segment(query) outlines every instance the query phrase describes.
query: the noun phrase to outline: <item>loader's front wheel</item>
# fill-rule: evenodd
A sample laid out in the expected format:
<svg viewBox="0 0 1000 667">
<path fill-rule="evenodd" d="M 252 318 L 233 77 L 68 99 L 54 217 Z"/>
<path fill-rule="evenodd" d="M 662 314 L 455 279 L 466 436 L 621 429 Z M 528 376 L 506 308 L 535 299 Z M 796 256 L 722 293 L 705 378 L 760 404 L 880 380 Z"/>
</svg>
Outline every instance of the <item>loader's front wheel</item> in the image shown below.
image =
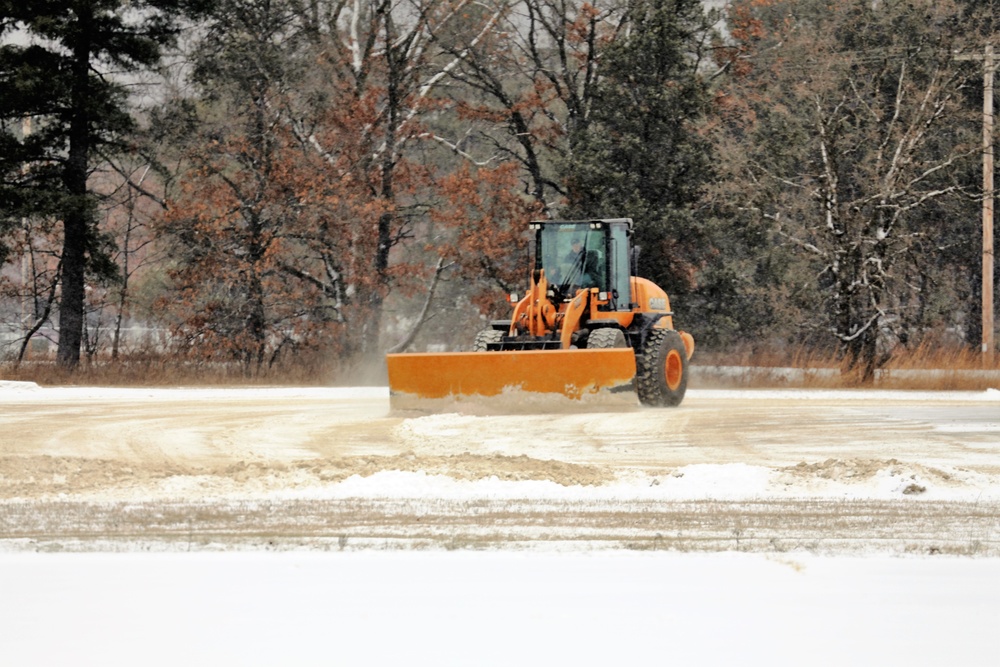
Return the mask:
<svg viewBox="0 0 1000 667">
<path fill-rule="evenodd" d="M 606 328 L 602 328 L 591 331 L 587 339 L 587 343 L 586 347 L 589 349 L 605 349 L 624 348 L 628 346 L 624 334 L 620 329 L 610 327 Z"/>
<path fill-rule="evenodd" d="M 644 347 L 636 356 L 637 375 L 636 386 L 640 401 L 646 405 L 659 407 L 680 405 L 686 391 L 688 368 L 686 350 L 681 337 L 676 331 L 668 329 L 653 329 L 647 337 Z"/>
<path fill-rule="evenodd" d="M 478 352 L 487 351 L 489 343 L 500 343 L 502 339 L 503 334 L 500 330 L 488 329 L 479 332 L 476 336 L 473 347 L 473 351 Z"/>
</svg>

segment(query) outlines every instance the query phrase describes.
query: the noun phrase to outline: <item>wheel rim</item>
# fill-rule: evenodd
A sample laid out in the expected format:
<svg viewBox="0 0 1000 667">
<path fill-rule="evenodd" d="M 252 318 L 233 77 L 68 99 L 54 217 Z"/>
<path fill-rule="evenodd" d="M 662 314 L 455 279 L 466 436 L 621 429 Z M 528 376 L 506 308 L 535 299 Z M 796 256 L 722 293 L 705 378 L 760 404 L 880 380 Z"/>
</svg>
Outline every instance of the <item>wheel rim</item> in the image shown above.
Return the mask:
<svg viewBox="0 0 1000 667">
<path fill-rule="evenodd" d="M 667 387 L 672 391 L 676 391 L 680 386 L 683 374 L 683 359 L 678 351 L 671 349 L 666 356 L 665 369 L 665 376 Z"/>
</svg>

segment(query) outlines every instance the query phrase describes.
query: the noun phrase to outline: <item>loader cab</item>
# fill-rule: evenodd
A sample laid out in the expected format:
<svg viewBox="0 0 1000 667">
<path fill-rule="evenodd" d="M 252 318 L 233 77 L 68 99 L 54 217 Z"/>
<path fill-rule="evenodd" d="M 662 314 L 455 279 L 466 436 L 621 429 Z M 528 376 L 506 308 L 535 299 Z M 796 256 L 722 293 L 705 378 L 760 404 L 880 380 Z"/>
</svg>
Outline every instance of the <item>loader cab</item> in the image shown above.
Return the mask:
<svg viewBox="0 0 1000 667">
<path fill-rule="evenodd" d="M 535 269 L 543 269 L 558 298 L 567 300 L 580 288 L 595 287 L 611 296 L 609 302 L 600 309 L 607 311 L 627 311 L 631 309 L 629 254 L 632 228 L 632 219 L 578 221 L 541 221 L 531 223 L 530 227 L 535 233 Z"/>
</svg>

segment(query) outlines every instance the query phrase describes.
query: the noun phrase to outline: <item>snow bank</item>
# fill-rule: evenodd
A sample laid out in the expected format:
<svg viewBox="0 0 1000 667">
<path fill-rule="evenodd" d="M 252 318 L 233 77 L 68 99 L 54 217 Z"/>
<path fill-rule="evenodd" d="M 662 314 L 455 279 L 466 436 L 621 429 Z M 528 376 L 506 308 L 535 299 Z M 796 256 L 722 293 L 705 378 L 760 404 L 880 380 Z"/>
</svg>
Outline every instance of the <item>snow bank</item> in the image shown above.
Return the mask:
<svg viewBox="0 0 1000 667">
<path fill-rule="evenodd" d="M 888 463 L 863 480 L 816 477 L 804 479 L 793 477 L 793 472 L 743 464 L 698 464 L 681 467 L 668 476 L 648 476 L 638 473 L 601 486 L 563 485 L 548 481 L 507 481 L 494 478 L 466 482 L 442 475 L 429 475 L 423 472 L 384 471 L 368 476 L 355 475 L 337 484 L 309 486 L 268 492 L 264 496 L 273 498 L 342 499 L 362 498 L 415 499 L 437 498 L 456 501 L 493 500 L 517 500 L 602 503 L 710 500 L 724 501 L 815 498 L 850 500 L 889 500 L 907 498 L 917 501 L 1000 501 L 1000 481 L 993 476 L 953 468 L 947 481 L 922 471 L 920 466 Z"/>
</svg>

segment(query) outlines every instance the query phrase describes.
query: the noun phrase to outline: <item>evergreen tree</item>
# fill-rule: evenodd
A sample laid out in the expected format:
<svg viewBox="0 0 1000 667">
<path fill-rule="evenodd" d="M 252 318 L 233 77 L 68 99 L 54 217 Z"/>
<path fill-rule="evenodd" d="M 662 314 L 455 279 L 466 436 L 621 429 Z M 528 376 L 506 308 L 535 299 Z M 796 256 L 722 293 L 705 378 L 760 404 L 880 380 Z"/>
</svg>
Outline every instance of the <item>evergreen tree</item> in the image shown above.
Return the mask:
<svg viewBox="0 0 1000 667">
<path fill-rule="evenodd" d="M 34 0 L 30 3 L 0 0 L 0 61 L 0 219 L 9 221 L 24 216 L 50 216 L 62 222 L 58 363 L 69 369 L 79 364 L 83 328 L 86 272 L 110 270 L 97 226 L 96 199 L 87 181 L 101 156 L 126 149 L 125 139 L 133 128 L 124 76 L 156 66 L 161 48 L 175 38 L 177 21 L 186 12 L 197 11 L 200 0 Z M 25 120 L 30 120 L 32 133 L 21 132 Z"/>
<path fill-rule="evenodd" d="M 657 282 L 672 294 L 683 294 L 695 287 L 695 273 L 706 252 L 702 224 L 692 211 L 711 173 L 710 145 L 696 132 L 696 124 L 706 108 L 707 88 L 700 71 L 701 49 L 710 33 L 710 25 L 699 0 L 632 0 L 621 34 L 601 55 L 599 67 L 602 76 L 596 87 L 588 120 L 571 140 L 571 154 L 568 172 L 569 218 L 630 217 L 636 222 L 637 240 L 643 249 L 640 259 L 640 274 Z"/>
</svg>

